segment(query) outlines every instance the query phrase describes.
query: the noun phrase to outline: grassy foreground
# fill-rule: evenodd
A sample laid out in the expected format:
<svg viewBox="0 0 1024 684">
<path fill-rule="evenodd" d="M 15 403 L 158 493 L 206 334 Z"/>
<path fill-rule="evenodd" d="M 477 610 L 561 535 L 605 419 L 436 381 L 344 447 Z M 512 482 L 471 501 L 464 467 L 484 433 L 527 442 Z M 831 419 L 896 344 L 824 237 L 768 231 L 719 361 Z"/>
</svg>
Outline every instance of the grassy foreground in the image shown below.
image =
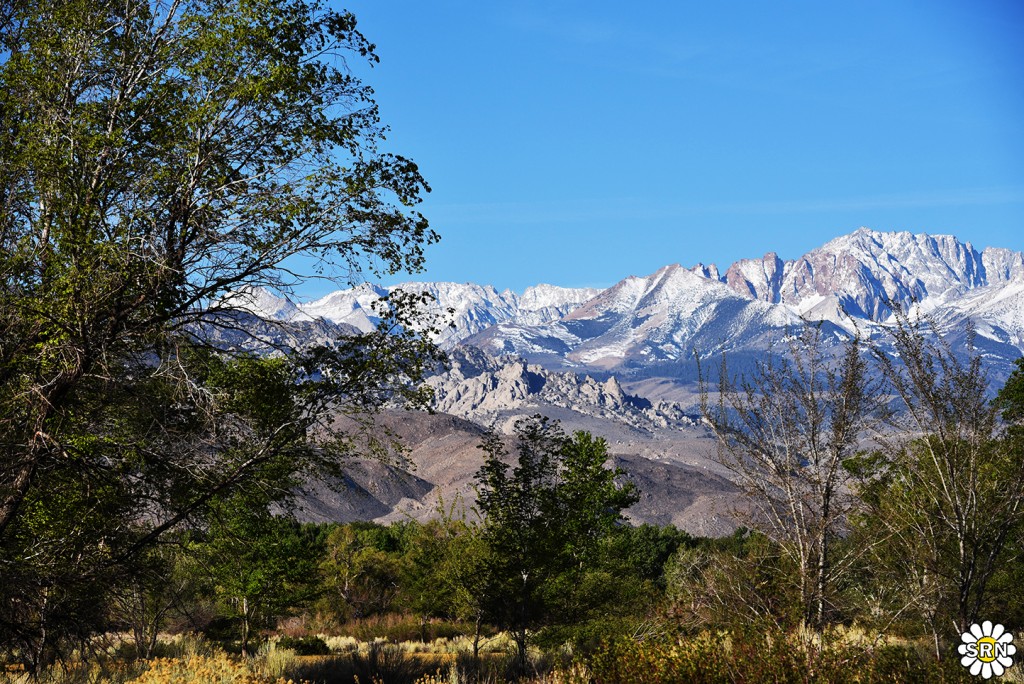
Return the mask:
<svg viewBox="0 0 1024 684">
<path fill-rule="evenodd" d="M 797 682 L 871 683 L 876 682 L 971 682 L 974 678 L 953 658 L 938 663 L 928 655 L 925 643 L 867 643 L 843 634 L 824 646 L 800 635 L 705 633 L 686 639 L 638 641 L 626 639 L 605 643 L 586 654 L 532 652 L 528 673 L 517 673 L 514 653 L 500 636 L 475 660 L 460 640 L 439 639 L 435 642 L 360 642 L 350 637 L 315 637 L 299 642 L 275 639 L 268 641 L 254 658 L 241 658 L 202 638 L 188 636 L 165 644 L 165 657 L 134 661 L 115 657 L 73 661 L 39 674 L 37 681 L 21 671 L 0 673 L 2 684 L 28 684 L 34 681 L 56 684 L 90 684 L 109 681 L 115 684 L 181 684 L 199 682 L 218 684 L 492 684 L 515 681 L 524 684 L 631 684 Z M 1019 667 L 1012 667 L 1000 681 L 1024 682 Z M 311 643 L 327 649 L 321 655 L 299 655 Z"/>
</svg>

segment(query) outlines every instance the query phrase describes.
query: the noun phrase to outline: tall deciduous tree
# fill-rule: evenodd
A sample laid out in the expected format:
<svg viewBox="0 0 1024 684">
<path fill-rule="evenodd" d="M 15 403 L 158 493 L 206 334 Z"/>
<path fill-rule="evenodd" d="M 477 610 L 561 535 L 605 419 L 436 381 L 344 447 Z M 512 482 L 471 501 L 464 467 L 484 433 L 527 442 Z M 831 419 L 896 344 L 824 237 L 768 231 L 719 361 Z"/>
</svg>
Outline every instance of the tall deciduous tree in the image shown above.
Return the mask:
<svg viewBox="0 0 1024 684">
<path fill-rule="evenodd" d="M 0 279 L 0 572 L 0 642 L 29 654 L 60 637 L 103 627 L 97 600 L 148 544 L 276 464 L 294 473 L 328 461 L 309 441 L 329 409 L 370 410 L 391 398 L 420 399 L 412 387 L 432 349 L 411 331 L 408 298 L 395 298 L 383 329 L 308 351 L 278 367 L 250 365 L 244 374 L 287 393 L 279 406 L 262 405 L 233 384 L 221 361 L 204 349 L 203 330 L 236 324 L 230 292 L 265 284 L 285 291 L 299 282 L 294 270 L 310 269 L 340 281 L 357 282 L 364 274 L 418 270 L 426 244 L 437 238 L 413 207 L 427 187 L 413 161 L 380 150 L 384 131 L 370 89 L 353 74 L 346 60 L 375 63 L 374 47 L 358 31 L 354 17 L 305 0 L 44 0 L 0 3 Z"/>
<path fill-rule="evenodd" d="M 1007 561 L 1006 549 L 1024 530 L 1024 459 L 1015 427 L 1006 432 L 997 417 L 1001 408 L 1008 421 L 1019 420 L 1020 372 L 1019 368 L 993 403 L 981 356 L 973 346 L 973 331 L 969 330 L 966 350 L 955 350 L 930 321 L 910 316 L 897 308 L 892 340 L 895 356 L 880 350 L 876 356 L 903 406 L 902 440 L 890 445 L 870 462 L 861 492 L 870 509 L 864 521 L 872 536 L 884 540 L 875 546 L 879 581 L 901 588 L 905 606 L 924 619 L 933 633 L 937 652 L 943 634 L 960 634 L 981 616 L 980 611 L 993 599 L 989 583 Z"/>
<path fill-rule="evenodd" d="M 621 486 L 614 481 L 625 474 L 621 469 L 605 467 L 608 458 L 606 442 L 581 431 L 568 438 L 557 424 L 545 417 L 535 416 L 515 423 L 515 466 L 506 463 L 509 453 L 501 436 L 492 432 L 482 446 L 488 457 L 476 477 L 478 484 L 478 507 L 484 519 L 483 537 L 489 548 L 489 607 L 492 618 L 509 629 L 517 643 L 520 669 L 524 669 L 530 631 L 571 616 L 560 614 L 559 603 L 549 595 L 552 586 L 566 586 L 565 575 L 583 570 L 583 564 L 593 559 L 599 545 L 622 519 L 622 511 L 639 499 L 634 485 L 628 482 Z"/>
<path fill-rule="evenodd" d="M 858 444 L 872 424 L 880 407 L 878 388 L 870 379 L 860 339 L 852 337 L 834 360 L 825 347 L 821 327 L 808 326 L 788 340 L 785 357 L 770 357 L 756 364 L 751 373 L 739 379 L 731 379 L 723 357 L 716 403 L 710 400 L 707 377 L 702 375 L 702 413 L 719 440 L 718 460 L 733 472 L 755 508 L 754 523 L 789 554 L 799 576 L 799 593 L 806 624 L 817 629 L 824 627 L 835 581 L 848 565 L 849 558 L 835 558 L 834 544 L 854 503 L 847 486 L 850 476 L 843 464 L 857 453 Z"/>
<path fill-rule="evenodd" d="M 334 529 L 327 538 L 325 555 L 319 566 L 326 595 L 333 610 L 340 619 L 362 618 L 388 611 L 398 596 L 403 569 L 400 559 L 393 548 L 386 550 L 373 543 L 373 536 L 368 530 L 349 524 Z"/>
</svg>

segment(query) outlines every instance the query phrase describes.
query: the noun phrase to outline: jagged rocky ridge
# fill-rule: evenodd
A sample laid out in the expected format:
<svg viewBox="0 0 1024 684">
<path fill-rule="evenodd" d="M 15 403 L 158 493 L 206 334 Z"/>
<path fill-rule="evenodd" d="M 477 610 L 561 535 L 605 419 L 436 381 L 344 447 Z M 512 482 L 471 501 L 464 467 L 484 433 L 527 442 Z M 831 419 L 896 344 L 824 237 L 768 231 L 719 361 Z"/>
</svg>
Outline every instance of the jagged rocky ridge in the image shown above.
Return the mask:
<svg viewBox="0 0 1024 684">
<path fill-rule="evenodd" d="M 797 312 L 815 319 L 830 318 L 837 305 L 855 318 L 884 322 L 891 313 L 886 302 L 893 301 L 905 307 L 917 300 L 930 309 L 947 304 L 973 290 L 1024 282 L 1024 260 L 1021 253 L 1002 248 L 987 248 L 979 252 L 969 243 L 962 243 L 953 236 L 878 232 L 862 228 L 849 235 L 839 237 L 793 261 L 784 261 L 772 252 L 759 259 L 746 259 L 734 263 L 720 280 L 739 293 L 761 301 L 787 304 Z"/>
<path fill-rule="evenodd" d="M 603 291 L 538 285 L 519 294 L 470 283 L 406 283 L 388 288 L 367 284 L 300 305 L 258 289 L 237 295 L 230 303 L 258 317 L 286 324 L 284 332 L 266 331 L 271 338 L 287 337 L 300 344 L 304 336 L 320 340 L 341 329 L 369 331 L 378 321 L 374 303 L 394 289 L 428 293 L 434 299 L 433 310 L 452 321 L 435 339 L 445 349 L 465 343 L 495 355 L 512 354 L 544 368 L 595 374 L 614 372 L 621 380 L 664 377 L 685 385 L 696 379 L 695 353 L 712 358 L 728 351 L 738 367 L 765 354 L 804 319 L 823 322 L 827 341 L 836 342 L 855 332 L 883 340 L 891 319 L 890 302 L 917 308 L 934 319 L 959 344 L 969 322 L 978 333 L 976 342 L 992 369 L 995 383 L 1004 377 L 1024 349 L 1024 254 L 1003 248 L 977 249 L 952 237 L 878 232 L 863 228 L 833 240 L 795 260 L 784 261 L 775 254 L 738 261 L 722 272 L 714 265 L 666 266 L 645 277 L 630 276 Z"/>
<path fill-rule="evenodd" d="M 667 266 L 648 276 L 626 278 L 558 320 L 539 325 L 506 322 L 469 336 L 466 341 L 494 353 L 514 353 L 551 368 L 613 369 L 625 377 L 673 377 L 687 382 L 695 377 L 694 352 L 710 357 L 729 351 L 738 361 L 763 355 L 803 319 L 823 322 L 827 339 L 838 340 L 856 331 L 883 340 L 885 328 L 893 323 L 890 302 L 928 314 L 958 342 L 969 321 L 978 332 L 978 344 L 999 379 L 1024 349 L 1024 254 L 993 247 L 979 251 L 953 237 L 886 233 L 863 229 L 838 238 L 796 260 L 785 262 L 772 253 L 760 260 L 737 261 L 722 275 L 715 266 Z"/>
<path fill-rule="evenodd" d="M 429 294 L 434 302 L 427 310 L 438 317 L 442 329 L 436 340 L 442 347 L 449 348 L 468 336 L 500 323 L 511 321 L 529 325 L 542 324 L 562 317 L 600 291 L 592 288 L 567 288 L 543 284 L 527 288 L 521 296 L 509 290 L 498 292 L 493 286 L 442 282 L 429 283 L 404 283 L 386 288 L 366 283 L 354 289 L 337 291 L 315 301 L 296 307 L 298 315 L 352 325 L 365 332 L 371 330 L 380 321 L 373 305 L 391 291 L 398 290 Z"/>
<path fill-rule="evenodd" d="M 449 354 L 450 367 L 426 381 L 434 389 L 434 409 L 490 426 L 501 415 L 530 413 L 556 407 L 570 410 L 582 415 L 621 423 L 643 431 L 670 427 L 684 429 L 695 426 L 695 420 L 680 403 L 660 400 L 653 401 L 626 393 L 614 375 L 602 381 L 585 374 L 551 371 L 514 356 L 493 357 L 472 346 L 461 346 Z"/>
</svg>

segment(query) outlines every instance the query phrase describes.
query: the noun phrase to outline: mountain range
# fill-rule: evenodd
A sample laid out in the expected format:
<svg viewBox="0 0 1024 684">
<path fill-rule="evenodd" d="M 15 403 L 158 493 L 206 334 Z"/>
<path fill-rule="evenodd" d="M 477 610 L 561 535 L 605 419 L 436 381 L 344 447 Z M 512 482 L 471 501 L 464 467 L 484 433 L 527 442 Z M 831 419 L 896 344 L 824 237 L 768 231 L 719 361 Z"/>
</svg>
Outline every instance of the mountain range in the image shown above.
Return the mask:
<svg viewBox="0 0 1024 684">
<path fill-rule="evenodd" d="M 644 498 L 628 512 L 633 521 L 676 525 L 696 534 L 723 534 L 733 529 L 743 502 L 728 473 L 714 459 L 715 442 L 700 421 L 695 392 L 696 354 L 715 358 L 728 351 L 732 369 L 768 353 L 803 320 L 820 321 L 826 342 L 837 343 L 856 332 L 883 341 L 895 305 L 927 315 L 957 349 L 972 326 L 994 388 L 1000 386 L 1024 350 L 1024 254 L 1003 248 L 978 249 L 951 236 L 879 232 L 862 228 L 787 262 L 772 252 L 759 259 L 740 260 L 723 271 L 713 265 L 667 265 L 646 276 L 628 276 L 605 290 L 536 285 L 519 294 L 473 283 L 419 282 L 386 287 L 366 284 L 302 304 L 258 288 L 234 294 L 225 301 L 243 320 L 240 327 L 281 348 L 323 341 L 338 333 L 372 330 L 379 320 L 374 304 L 396 288 L 431 295 L 434 312 L 450 320 L 435 341 L 449 352 L 450 365 L 426 380 L 433 390 L 435 415 L 386 412 L 381 421 L 404 440 L 412 470 L 365 460 L 351 463 L 340 496 L 318 483 L 311 483 L 299 509 L 308 520 L 429 518 L 442 502 L 473 501 L 473 475 L 481 460 L 478 446 L 487 427 L 509 435 L 517 419 L 539 412 L 559 420 L 567 431 L 583 429 L 606 438 L 614 461 L 638 484 Z M 249 343 L 237 330 L 222 341 L 230 346 Z"/>
<path fill-rule="evenodd" d="M 838 337 L 857 331 L 877 338 L 892 321 L 891 303 L 916 308 L 956 337 L 970 320 L 978 334 L 977 342 L 998 379 L 1024 350 L 1024 253 L 991 246 L 980 251 L 952 236 L 873 231 L 863 228 L 830 241 L 795 260 L 783 260 L 774 253 L 735 262 L 722 272 L 716 265 L 668 265 L 647 276 L 628 276 L 606 290 L 536 285 L 519 294 L 473 283 L 415 282 L 386 287 L 365 284 L 300 305 L 262 290 L 245 294 L 246 308 L 261 318 L 283 321 L 332 323 L 369 331 L 380 320 L 372 305 L 382 296 L 395 289 L 427 293 L 434 299 L 433 309 L 451 323 L 435 339 L 444 349 L 469 344 L 496 355 L 513 354 L 549 369 L 615 374 L 622 378 L 668 377 L 682 380 L 693 379 L 693 354 L 716 355 L 726 350 L 738 358 L 760 355 L 802 320 L 820 321 Z"/>
</svg>

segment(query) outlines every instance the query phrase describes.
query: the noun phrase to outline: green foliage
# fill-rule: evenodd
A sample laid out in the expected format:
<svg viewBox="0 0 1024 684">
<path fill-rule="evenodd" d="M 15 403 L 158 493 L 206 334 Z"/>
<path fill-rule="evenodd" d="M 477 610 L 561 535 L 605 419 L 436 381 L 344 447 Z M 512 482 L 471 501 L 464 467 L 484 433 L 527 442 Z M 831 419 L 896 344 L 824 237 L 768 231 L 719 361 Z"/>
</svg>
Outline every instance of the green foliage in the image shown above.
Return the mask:
<svg viewBox="0 0 1024 684">
<path fill-rule="evenodd" d="M 515 464 L 511 469 L 504 459 L 509 455 L 501 437 L 492 433 L 481 447 L 488 455 L 477 475 L 479 509 L 484 519 L 483 538 L 488 547 L 487 612 L 497 623 L 511 629 L 517 643 L 521 667 L 525 665 L 528 632 L 547 625 L 582 620 L 608 606 L 616 594 L 608 577 L 596 566 L 602 545 L 622 519 L 622 511 L 639 498 L 631 482 L 620 486 L 614 481 L 625 472 L 606 468 L 607 443 L 580 431 L 567 438 L 557 424 L 546 418 L 537 416 L 515 424 Z"/>
<path fill-rule="evenodd" d="M 622 512 L 640 499 L 636 486 L 628 481 L 620 486 L 615 482 L 627 474 L 620 468 L 606 468 L 608 457 L 607 444 L 603 438 L 594 438 L 588 432 L 578 431 L 561 446 L 558 479 L 554 489 L 554 507 L 543 512 L 557 519 L 564 553 L 581 567 L 590 564 L 599 552 L 602 540 L 608 537 L 623 520 Z"/>
<path fill-rule="evenodd" d="M 638 526 L 623 526 L 616 528 L 615 532 L 607 541 L 608 547 L 605 551 L 609 560 L 618 570 L 616 574 L 621 577 L 634 577 L 638 579 L 652 582 L 663 591 L 665 587 L 665 565 L 679 548 L 691 548 L 697 544 L 697 539 L 672 525 L 662 526 L 643 524 Z"/>
<path fill-rule="evenodd" d="M 996 402 L 990 402 L 987 379 L 980 354 L 972 347 L 969 333 L 966 362 L 926 321 L 911 319 L 897 309 L 893 339 L 899 362 L 878 352 L 879 363 L 902 404 L 907 421 L 897 439 L 878 454 L 858 465 L 861 481 L 858 492 L 865 505 L 862 515 L 854 516 L 856 540 L 868 552 L 864 558 L 871 586 L 881 589 L 871 598 L 879 613 L 890 616 L 911 613 L 932 632 L 937 653 L 951 623 L 960 632 L 983 617 L 996 598 L 991 584 L 1011 560 L 1012 542 L 1024 532 L 1024 456 L 1012 430 L 1001 434 L 996 416 L 999 408 L 1013 413 L 1020 375 L 1011 376 L 1010 390 L 1001 392 Z"/>
<path fill-rule="evenodd" d="M 0 644 L 32 668 L 107 627 L 105 601 L 129 591 L 153 570 L 144 556 L 162 536 L 201 523 L 212 504 L 248 488 L 284 491 L 300 475 L 331 470 L 353 443 L 325 430 L 336 411 L 366 414 L 388 401 L 422 403 L 427 395 L 417 382 L 439 356 L 412 323 L 423 297 L 395 293 L 383 304 L 381 329 L 276 359 L 228 358 L 206 346 L 213 332 L 238 331 L 238 300 L 225 295 L 259 285 L 286 291 L 299 282 L 290 268 L 303 259 L 321 275 L 354 284 L 367 272 L 379 275 L 421 268 L 424 246 L 437 238 L 414 206 L 427 188 L 414 162 L 379 149 L 384 133 L 370 89 L 348 70 L 345 59 L 377 61 L 351 14 L 332 10 L 315 0 L 165 1 L 43 0 L 5 4 L 0 23 L 0 403 L 0 440 L 5 444 L 0 486 Z"/>
<path fill-rule="evenodd" d="M 398 551 L 397 536 L 389 532 L 389 528 L 376 525 L 351 524 L 337 527 L 326 538 L 326 552 L 319 566 L 328 607 L 340 622 L 382 613 L 390 610 L 399 593 L 399 584 L 406 563 Z"/>
<path fill-rule="evenodd" d="M 222 614 L 237 623 L 243 656 L 249 654 L 249 643 L 254 629 L 272 625 L 276 619 L 301 606 L 312 597 L 316 550 L 310 548 L 295 522 L 270 514 L 267 501 L 251 495 L 238 494 L 228 499 L 215 501 L 210 514 L 210 523 L 202 541 L 194 543 L 188 550 L 199 566 L 197 571 L 208 581 L 212 594 L 217 598 Z"/>
<path fill-rule="evenodd" d="M 332 652 L 326 642 L 320 636 L 309 636 L 298 638 L 294 637 L 282 636 L 276 641 L 276 648 L 290 650 L 301 656 L 329 655 Z"/>
<path fill-rule="evenodd" d="M 1011 374 L 997 396 L 994 404 L 1001 412 L 1002 417 L 1006 422 L 1016 425 L 1024 424 L 1024 356 L 1015 362 L 1017 367 Z"/>
</svg>

